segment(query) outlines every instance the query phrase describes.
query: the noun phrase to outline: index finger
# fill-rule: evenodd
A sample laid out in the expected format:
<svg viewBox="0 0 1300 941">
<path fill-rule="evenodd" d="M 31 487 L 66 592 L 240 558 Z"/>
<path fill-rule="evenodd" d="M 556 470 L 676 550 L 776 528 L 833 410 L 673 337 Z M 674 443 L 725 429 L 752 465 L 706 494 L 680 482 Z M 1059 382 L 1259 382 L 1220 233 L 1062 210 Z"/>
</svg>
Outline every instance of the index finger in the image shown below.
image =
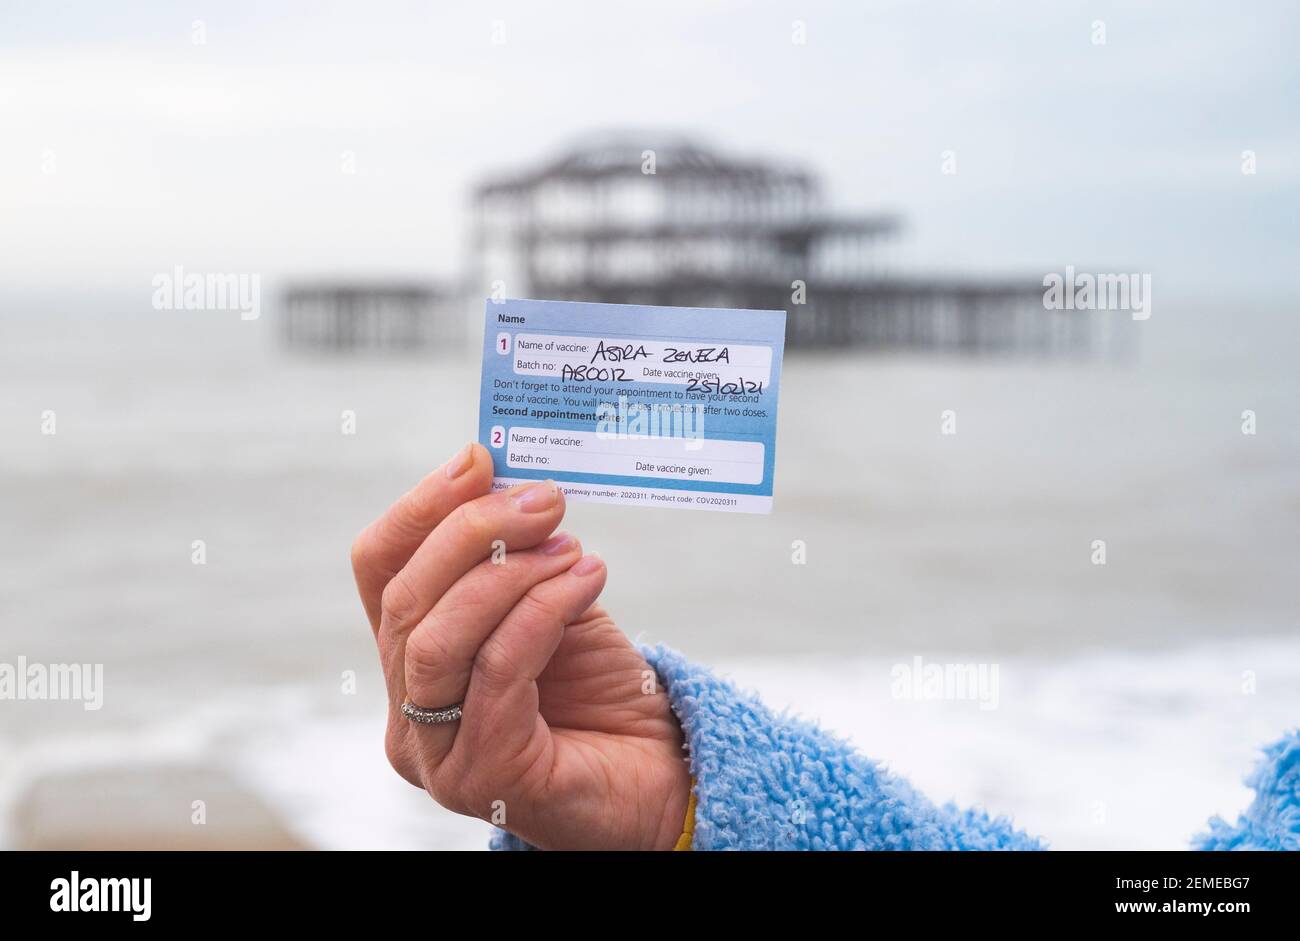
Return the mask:
<svg viewBox="0 0 1300 941">
<path fill-rule="evenodd" d="M 352 546 L 351 559 L 359 594 L 373 630 L 379 629 L 382 592 L 386 585 L 406 564 L 431 531 L 457 507 L 488 492 L 492 481 L 492 458 L 481 444 L 470 442 L 442 466 L 429 474 L 359 534 Z"/>
</svg>

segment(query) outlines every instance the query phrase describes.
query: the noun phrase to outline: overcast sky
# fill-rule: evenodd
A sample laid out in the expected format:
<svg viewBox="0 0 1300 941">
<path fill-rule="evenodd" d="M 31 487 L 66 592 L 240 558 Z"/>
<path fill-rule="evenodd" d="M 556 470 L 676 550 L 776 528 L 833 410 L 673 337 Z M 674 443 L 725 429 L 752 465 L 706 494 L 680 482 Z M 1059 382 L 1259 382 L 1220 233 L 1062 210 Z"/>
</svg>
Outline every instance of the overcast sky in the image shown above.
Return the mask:
<svg viewBox="0 0 1300 941">
<path fill-rule="evenodd" d="M 820 172 L 832 207 L 841 212 L 889 209 L 907 218 L 904 261 L 923 268 L 1021 272 L 1080 268 L 1153 272 L 1162 294 L 1295 298 L 1300 247 L 1300 7 L 1294 3 L 782 3 L 392 4 L 370 1 L 338 4 L 194 3 L 48 5 L 0 12 L 0 285 L 39 290 L 130 283 L 181 263 L 195 270 L 304 274 L 452 274 L 461 259 L 467 187 L 489 171 L 528 165 L 584 131 L 614 126 L 684 131 L 733 153 L 774 156 Z M 1258 173 L 1242 174 L 1242 151 L 1255 152 Z M 955 152 L 957 174 L 941 174 L 942 154 Z M 795 20 L 805 23 L 806 45 L 791 41 Z M 343 172 L 343 153 L 355 153 L 355 175 Z M 1094 44 L 1095 20 L 1104 22 L 1105 44 Z"/>
</svg>

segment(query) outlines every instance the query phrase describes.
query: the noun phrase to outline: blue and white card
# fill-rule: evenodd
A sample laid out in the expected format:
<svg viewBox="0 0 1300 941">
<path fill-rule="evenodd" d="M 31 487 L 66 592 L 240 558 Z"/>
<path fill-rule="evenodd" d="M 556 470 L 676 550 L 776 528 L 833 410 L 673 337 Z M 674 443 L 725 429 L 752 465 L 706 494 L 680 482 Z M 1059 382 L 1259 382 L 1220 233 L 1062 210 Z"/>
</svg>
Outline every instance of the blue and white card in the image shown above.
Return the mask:
<svg viewBox="0 0 1300 941">
<path fill-rule="evenodd" d="M 549 477 L 557 482 L 569 500 L 765 513 L 772 507 L 778 399 L 786 320 L 785 311 L 661 307 L 532 300 L 489 300 L 486 304 L 479 438 L 494 457 L 494 490 Z"/>
</svg>

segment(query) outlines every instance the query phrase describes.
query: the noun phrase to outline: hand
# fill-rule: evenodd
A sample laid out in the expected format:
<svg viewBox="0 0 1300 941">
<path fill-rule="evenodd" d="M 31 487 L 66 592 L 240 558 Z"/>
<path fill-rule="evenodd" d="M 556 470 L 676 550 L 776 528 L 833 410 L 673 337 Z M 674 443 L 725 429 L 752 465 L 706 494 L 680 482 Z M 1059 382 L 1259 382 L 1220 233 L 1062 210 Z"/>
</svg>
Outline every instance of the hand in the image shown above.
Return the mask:
<svg viewBox="0 0 1300 941">
<path fill-rule="evenodd" d="M 471 444 L 417 485 L 358 536 L 351 553 L 360 596 L 375 633 L 390 700 L 385 750 L 395 770 L 452 811 L 491 820 L 542 849 L 672 848 L 682 831 L 689 793 L 689 778 L 680 728 L 649 665 L 596 602 L 607 578 L 604 563 L 595 555 L 584 556 L 577 538 L 555 531 L 566 509 L 563 495 L 551 480 L 490 494 L 493 461 L 482 445 Z M 418 706 L 433 708 L 464 702 L 461 721 L 439 725 L 412 724 L 399 710 L 407 697 Z M 494 545 L 505 547 L 504 559 L 493 560 Z"/>
</svg>

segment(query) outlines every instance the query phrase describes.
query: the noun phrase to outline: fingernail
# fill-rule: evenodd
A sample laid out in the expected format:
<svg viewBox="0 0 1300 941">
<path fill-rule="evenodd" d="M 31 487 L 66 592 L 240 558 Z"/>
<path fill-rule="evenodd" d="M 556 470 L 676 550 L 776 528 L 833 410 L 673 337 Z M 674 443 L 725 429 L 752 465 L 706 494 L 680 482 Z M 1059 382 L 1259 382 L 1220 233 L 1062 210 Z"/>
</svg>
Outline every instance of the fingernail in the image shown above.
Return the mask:
<svg viewBox="0 0 1300 941">
<path fill-rule="evenodd" d="M 553 535 L 539 546 L 541 552 L 549 556 L 558 555 L 571 550 L 575 544 L 575 540 L 571 534 L 561 532 Z"/>
<path fill-rule="evenodd" d="M 602 568 L 603 563 L 599 556 L 595 555 L 586 555 L 579 560 L 570 570 L 571 573 L 578 576 L 583 576 L 595 573 Z"/>
<path fill-rule="evenodd" d="M 554 481 L 549 481 L 528 485 L 513 495 L 513 500 L 517 509 L 527 513 L 545 511 L 555 505 L 558 494 L 558 489 Z"/>
<path fill-rule="evenodd" d="M 469 469 L 473 462 L 473 444 L 467 444 L 448 461 L 445 467 L 445 472 L 448 479 L 455 479 Z"/>
</svg>

